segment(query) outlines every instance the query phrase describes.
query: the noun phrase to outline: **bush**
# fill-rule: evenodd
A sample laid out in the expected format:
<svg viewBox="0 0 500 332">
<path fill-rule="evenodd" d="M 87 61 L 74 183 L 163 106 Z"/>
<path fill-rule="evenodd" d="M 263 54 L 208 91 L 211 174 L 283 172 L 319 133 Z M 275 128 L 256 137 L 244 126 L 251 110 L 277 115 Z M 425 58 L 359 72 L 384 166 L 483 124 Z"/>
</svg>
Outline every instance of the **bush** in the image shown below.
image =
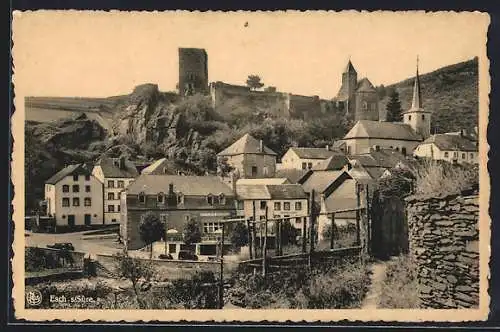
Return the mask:
<svg viewBox="0 0 500 332">
<path fill-rule="evenodd" d="M 419 308 L 418 287 L 418 281 L 416 277 L 417 270 L 417 265 L 411 257 L 406 255 L 401 255 L 396 259 L 389 262 L 386 272 L 386 277 L 383 284 L 380 302 L 381 307 L 394 309 L 399 308 L 406 309 L 415 308 Z"/>
<path fill-rule="evenodd" d="M 42 270 L 46 267 L 46 257 L 44 253 L 41 249 L 37 248 L 26 248 L 25 253 L 25 271 L 28 272 L 34 272 Z"/>
</svg>

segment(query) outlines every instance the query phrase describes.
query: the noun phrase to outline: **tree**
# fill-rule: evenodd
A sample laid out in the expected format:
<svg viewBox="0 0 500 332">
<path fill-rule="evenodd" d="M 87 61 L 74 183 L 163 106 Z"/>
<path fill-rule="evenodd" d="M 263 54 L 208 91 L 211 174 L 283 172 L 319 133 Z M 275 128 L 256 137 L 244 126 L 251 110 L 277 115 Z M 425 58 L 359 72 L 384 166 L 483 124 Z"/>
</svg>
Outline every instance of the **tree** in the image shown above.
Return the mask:
<svg viewBox="0 0 500 332">
<path fill-rule="evenodd" d="M 224 177 L 230 174 L 232 172 L 231 171 L 235 168 L 230 165 L 229 165 L 227 157 L 223 157 L 225 158 L 219 158 L 217 161 L 217 172 L 220 176 Z"/>
<path fill-rule="evenodd" d="M 252 90 L 259 89 L 257 88 L 261 88 L 265 85 L 261 82 L 261 80 L 260 76 L 256 75 L 249 75 L 247 79 L 246 84 Z"/>
<path fill-rule="evenodd" d="M 140 259 L 133 258 L 124 253 L 120 253 L 115 256 L 116 262 L 116 272 L 120 277 L 125 278 L 131 281 L 133 290 L 136 296 L 138 302 L 141 309 L 145 309 L 146 305 L 142 299 L 139 293 L 138 285 L 139 281 L 144 280 L 140 288 L 142 290 L 146 289 L 154 273 L 154 269 L 152 264 Z"/>
<path fill-rule="evenodd" d="M 387 113 L 386 117 L 386 121 L 391 122 L 398 122 L 402 121 L 402 110 L 398 92 L 395 90 L 390 94 L 390 99 L 386 107 Z"/>
<path fill-rule="evenodd" d="M 183 232 L 184 243 L 188 245 L 200 242 L 201 240 L 201 233 L 200 228 L 197 221 L 194 219 L 190 219 L 185 225 Z"/>
<path fill-rule="evenodd" d="M 152 247 L 152 243 L 159 240 L 164 237 L 165 231 L 165 226 L 159 219 L 157 215 L 150 211 L 149 211 L 142 215 L 141 220 L 139 224 L 139 233 L 141 238 L 146 244 L 150 246 L 150 258 L 152 258 L 152 254 L 153 252 Z"/>
<path fill-rule="evenodd" d="M 246 226 L 242 223 L 236 223 L 233 227 L 232 232 L 231 230 L 230 240 L 233 246 L 236 247 L 242 247 L 248 244 L 248 231 Z"/>
<path fill-rule="evenodd" d="M 289 219 L 282 221 L 281 228 L 281 232 L 280 237 L 282 245 L 296 244 L 296 239 L 298 232 L 298 230 L 291 224 Z"/>
</svg>

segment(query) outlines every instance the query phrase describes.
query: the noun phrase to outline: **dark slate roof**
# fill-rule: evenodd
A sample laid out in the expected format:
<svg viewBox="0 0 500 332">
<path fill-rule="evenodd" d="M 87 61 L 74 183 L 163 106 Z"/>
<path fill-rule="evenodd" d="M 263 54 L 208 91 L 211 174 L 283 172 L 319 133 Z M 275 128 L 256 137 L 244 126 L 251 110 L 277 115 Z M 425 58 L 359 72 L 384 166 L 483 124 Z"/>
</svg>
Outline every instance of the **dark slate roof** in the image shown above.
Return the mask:
<svg viewBox="0 0 500 332">
<path fill-rule="evenodd" d="M 356 73 L 356 71 L 351 61 L 349 60 L 344 70 L 344 73 L 349 73 L 347 72 Z"/>
<path fill-rule="evenodd" d="M 426 139 L 422 144 L 428 144 L 433 143 L 441 150 L 448 150 L 469 151 L 478 151 L 477 147 L 474 143 L 467 139 L 459 135 L 447 134 L 435 134 Z"/>
<path fill-rule="evenodd" d="M 274 199 L 303 199 L 308 197 L 301 185 L 297 184 L 283 184 L 281 185 L 268 185 L 266 186 L 273 200 Z"/>
<path fill-rule="evenodd" d="M 254 137 L 247 133 L 230 146 L 218 154 L 218 156 L 226 156 L 242 154 L 246 153 L 247 154 L 257 154 L 278 155 L 273 151 L 264 145 L 263 146 L 263 151 L 260 150 L 260 141 L 254 138 Z"/>
<path fill-rule="evenodd" d="M 275 172 L 275 177 L 278 178 L 286 178 L 292 183 L 297 183 L 308 171 L 309 170 L 295 169 L 280 169 Z"/>
<path fill-rule="evenodd" d="M 324 192 L 327 187 L 343 173 L 343 171 L 313 171 L 310 175 L 302 184 L 305 191 L 309 193 L 313 190 L 318 194 Z"/>
<path fill-rule="evenodd" d="M 373 85 L 368 79 L 369 78 L 363 78 L 362 80 L 358 81 L 356 91 L 359 92 L 376 92 L 376 91 Z"/>
<path fill-rule="evenodd" d="M 409 125 L 401 123 L 384 122 L 368 120 L 359 120 L 354 126 L 346 135 L 343 139 L 366 138 L 372 138 L 391 139 L 398 140 L 421 141 L 421 137 L 413 131 L 413 130 Z"/>
<path fill-rule="evenodd" d="M 121 168 L 114 163 L 119 162 L 120 158 L 116 158 L 102 157 L 96 164 L 96 166 L 101 166 L 102 172 L 103 170 L 104 177 L 109 178 L 136 178 L 139 174 L 135 165 L 130 161 L 126 159 L 125 160 L 124 168 Z"/>
<path fill-rule="evenodd" d="M 48 184 L 55 184 L 66 177 L 67 176 L 71 176 L 75 174 L 82 175 L 90 175 L 91 173 L 88 168 L 85 167 L 84 164 L 72 164 L 74 165 L 69 165 L 64 168 L 55 174 L 45 182 Z"/>
<path fill-rule="evenodd" d="M 327 159 L 323 161 L 318 165 L 313 166 L 313 170 L 339 170 L 343 168 L 347 163 L 348 165 L 348 160 L 346 156 L 342 153 L 336 153 Z"/>
<path fill-rule="evenodd" d="M 161 192 L 168 193 L 170 183 L 174 185 L 174 191 L 183 193 L 184 195 L 197 196 L 204 196 L 210 194 L 216 195 L 221 193 L 227 196 L 234 196 L 231 188 L 216 176 L 192 176 L 170 175 L 158 175 L 142 174 L 126 189 L 129 194 L 138 194 L 142 192 L 146 194 L 156 194 Z"/>
<path fill-rule="evenodd" d="M 304 159 L 326 159 L 332 156 L 333 155 L 338 154 L 338 152 L 332 151 L 325 148 L 318 148 L 296 147 L 291 147 L 290 150 L 292 150 L 299 158 Z"/>
</svg>

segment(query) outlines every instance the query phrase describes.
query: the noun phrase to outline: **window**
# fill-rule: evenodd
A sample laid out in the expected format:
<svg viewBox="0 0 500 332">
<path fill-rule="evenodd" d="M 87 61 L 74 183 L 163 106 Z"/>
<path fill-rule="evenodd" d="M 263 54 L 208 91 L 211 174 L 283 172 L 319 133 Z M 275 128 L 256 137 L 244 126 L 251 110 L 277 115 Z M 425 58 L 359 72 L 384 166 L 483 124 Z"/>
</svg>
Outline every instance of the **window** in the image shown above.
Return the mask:
<svg viewBox="0 0 500 332">
<path fill-rule="evenodd" d="M 290 209 L 290 202 L 284 202 L 284 209 L 285 211 L 289 211 Z"/>
<path fill-rule="evenodd" d="M 473 159 L 474 157 L 474 153 L 470 153 L 470 158 Z"/>
<path fill-rule="evenodd" d="M 206 233 L 213 233 L 217 231 L 222 227 L 221 223 L 217 222 L 204 222 L 203 225 L 203 232 Z"/>
<path fill-rule="evenodd" d="M 462 153 L 462 159 L 466 159 L 466 153 Z"/>
<path fill-rule="evenodd" d="M 142 193 L 140 193 L 138 198 L 140 203 L 145 203 L 145 197 L 144 193 L 140 192 Z"/>
<path fill-rule="evenodd" d="M 172 253 L 176 253 L 176 250 L 177 246 L 174 242 L 174 244 L 169 244 L 168 247 L 168 252 L 172 254 Z"/>
<path fill-rule="evenodd" d="M 237 209 L 239 210 L 243 210 L 244 208 L 244 202 L 242 201 L 237 201 Z"/>
<path fill-rule="evenodd" d="M 69 185 L 63 185 L 62 187 L 62 191 L 65 192 L 69 192 Z"/>
<path fill-rule="evenodd" d="M 405 155 L 406 155 L 407 152 L 405 147 L 402 147 L 401 150 L 402 154 Z"/>
<path fill-rule="evenodd" d="M 302 210 L 302 202 L 296 202 L 295 205 L 295 210 L 300 211 L 298 210 Z"/>
<path fill-rule="evenodd" d="M 164 202 L 164 194 L 162 193 L 158 193 L 157 197 L 157 201 L 159 204 L 163 204 Z"/>
<path fill-rule="evenodd" d="M 425 120 L 425 116 L 426 115 L 422 114 L 422 120 Z"/>
<path fill-rule="evenodd" d="M 304 161 L 302 164 L 302 168 L 304 171 L 307 167 L 307 165 Z"/>
<path fill-rule="evenodd" d="M 312 164 L 310 161 L 308 164 L 308 169 L 312 169 Z"/>
<path fill-rule="evenodd" d="M 347 154 L 350 155 L 351 153 L 351 146 L 347 146 Z"/>
<path fill-rule="evenodd" d="M 411 121 L 411 115 L 408 115 L 408 120 Z"/>
<path fill-rule="evenodd" d="M 251 171 L 252 176 L 257 176 L 258 171 L 257 166 L 252 166 Z"/>
<path fill-rule="evenodd" d="M 117 219 L 113 218 L 112 221 L 112 223 L 116 223 L 117 221 Z"/>
<path fill-rule="evenodd" d="M 108 205 L 108 212 L 114 212 L 115 210 L 114 209 L 114 205 Z"/>
<path fill-rule="evenodd" d="M 281 202 L 275 202 L 274 205 L 274 210 L 278 211 L 281 210 Z"/>
<path fill-rule="evenodd" d="M 74 197 L 76 198 L 73 198 L 73 206 L 80 206 L 80 201 L 78 197 Z"/>
<path fill-rule="evenodd" d="M 112 192 L 107 194 L 107 199 L 110 200 L 114 200 L 115 198 L 114 193 Z"/>
<path fill-rule="evenodd" d="M 91 198 L 87 197 L 85 198 L 84 199 L 84 206 L 91 206 Z"/>
<path fill-rule="evenodd" d="M 117 205 L 117 212 L 120 212 L 121 208 L 121 206 L 119 205 Z"/>
<path fill-rule="evenodd" d="M 453 152 L 453 158 L 457 158 L 458 157 L 458 153 L 457 152 Z"/>
<path fill-rule="evenodd" d="M 124 181 L 122 180 L 118 180 L 117 183 L 118 188 L 124 188 Z"/>
<path fill-rule="evenodd" d="M 364 101 L 362 106 L 363 110 L 367 111 L 366 110 L 368 109 L 368 105 L 366 101 Z"/>
<path fill-rule="evenodd" d="M 73 175 L 73 179 L 74 181 L 78 181 L 78 174 L 74 174 L 76 175 Z"/>
<path fill-rule="evenodd" d="M 70 199 L 68 198 L 62 198 L 62 206 L 65 207 L 69 207 L 70 205 Z"/>
<path fill-rule="evenodd" d="M 220 205 L 224 205 L 226 204 L 225 200 L 225 196 L 222 192 L 220 195 L 219 193 L 219 201 Z"/>
<path fill-rule="evenodd" d="M 90 181 L 90 175 L 85 175 L 85 181 Z"/>
<path fill-rule="evenodd" d="M 219 196 L 213 196 L 213 205 L 219 205 L 220 203 Z"/>
<path fill-rule="evenodd" d="M 72 186 L 72 190 L 74 193 L 78 193 L 79 191 L 79 185 L 74 185 Z"/>
<path fill-rule="evenodd" d="M 267 205 L 266 202 L 267 201 L 260 201 L 260 208 L 261 210 L 265 210 Z"/>
<path fill-rule="evenodd" d="M 208 194 L 207 197 L 207 202 L 209 205 L 213 205 L 213 196 L 210 194 Z"/>
<path fill-rule="evenodd" d="M 296 219 L 295 217 L 295 221 L 298 225 L 299 224 L 302 222 L 302 218 L 298 217 Z"/>
<path fill-rule="evenodd" d="M 86 185 L 85 188 L 85 192 L 91 192 L 91 186 L 90 185 Z"/>
<path fill-rule="evenodd" d="M 184 204 L 184 195 L 182 193 L 178 193 L 177 196 L 177 204 Z"/>
<path fill-rule="evenodd" d="M 114 181 L 112 180 L 108 180 L 108 188 L 114 188 Z"/>
<path fill-rule="evenodd" d="M 449 153 L 447 152 L 445 152 L 444 155 L 445 158 L 448 158 L 449 157 Z"/>
</svg>

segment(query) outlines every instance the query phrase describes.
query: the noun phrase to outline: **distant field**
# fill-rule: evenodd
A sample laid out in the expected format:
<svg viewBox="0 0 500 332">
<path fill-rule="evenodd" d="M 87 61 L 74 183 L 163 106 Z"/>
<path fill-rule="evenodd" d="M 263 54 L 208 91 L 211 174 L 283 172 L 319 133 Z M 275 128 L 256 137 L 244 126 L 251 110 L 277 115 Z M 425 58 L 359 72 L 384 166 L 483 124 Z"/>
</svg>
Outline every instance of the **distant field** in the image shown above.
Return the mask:
<svg viewBox="0 0 500 332">
<path fill-rule="evenodd" d="M 76 111 L 56 110 L 52 109 L 34 108 L 26 108 L 25 116 L 25 120 L 28 121 L 46 122 L 53 121 L 65 118 L 82 114 L 83 112 Z"/>
</svg>

